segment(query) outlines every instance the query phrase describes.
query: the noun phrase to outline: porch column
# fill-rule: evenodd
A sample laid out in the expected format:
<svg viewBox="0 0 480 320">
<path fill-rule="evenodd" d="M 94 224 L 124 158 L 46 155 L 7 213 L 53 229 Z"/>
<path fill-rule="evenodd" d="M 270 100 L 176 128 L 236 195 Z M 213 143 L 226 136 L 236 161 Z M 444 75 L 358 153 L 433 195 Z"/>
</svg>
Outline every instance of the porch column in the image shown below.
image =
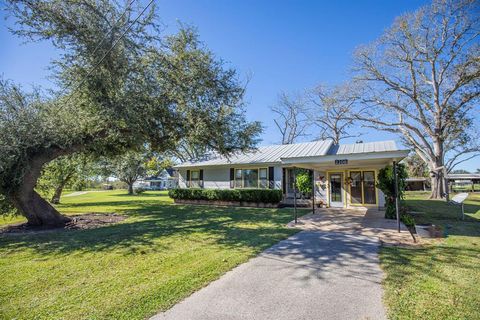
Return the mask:
<svg viewBox="0 0 480 320">
<path fill-rule="evenodd" d="M 315 171 L 313 168 L 311 172 L 312 180 L 312 214 L 315 214 L 315 197 L 316 193 L 315 186 Z"/>
<path fill-rule="evenodd" d="M 297 168 L 293 167 L 293 171 L 294 189 L 294 220 L 296 225 L 297 223 L 297 208 L 296 203 L 297 193 L 296 176 L 296 169 Z"/>
</svg>

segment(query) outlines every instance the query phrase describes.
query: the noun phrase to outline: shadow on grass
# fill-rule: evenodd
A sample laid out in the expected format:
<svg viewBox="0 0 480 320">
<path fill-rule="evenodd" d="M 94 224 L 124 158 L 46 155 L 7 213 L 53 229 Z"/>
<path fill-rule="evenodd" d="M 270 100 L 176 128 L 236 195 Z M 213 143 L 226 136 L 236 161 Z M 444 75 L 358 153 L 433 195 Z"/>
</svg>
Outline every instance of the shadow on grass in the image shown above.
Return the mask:
<svg viewBox="0 0 480 320">
<path fill-rule="evenodd" d="M 21 235 L 5 235 L 0 237 L 0 245 L 12 251 L 28 248 L 47 254 L 68 254 L 75 251 L 94 252 L 109 250 L 124 250 L 125 254 L 135 253 L 137 248 L 157 250 L 166 250 L 182 239 L 193 239 L 198 236 L 199 241 L 211 241 L 219 245 L 233 247 L 250 247 L 263 249 L 275 242 L 296 232 L 285 228 L 284 224 L 291 220 L 291 213 L 286 210 L 231 208 L 221 208 L 186 206 L 163 205 L 158 203 L 142 202 L 134 202 L 140 209 L 130 210 L 121 210 L 130 217 L 121 223 L 94 229 L 69 231 L 62 230 L 35 234 Z M 125 202 L 115 202 L 99 202 L 98 205 L 119 206 L 126 206 Z M 164 237 L 173 237 L 177 239 L 171 243 L 157 241 Z M 84 204 L 80 203 L 69 206 L 76 207 L 86 205 L 95 207 L 95 203 Z"/>
<path fill-rule="evenodd" d="M 454 246 L 441 246 L 430 246 L 416 249 L 395 247 L 387 247 L 382 249 L 382 263 L 386 269 L 402 266 L 401 272 L 387 272 L 389 278 L 388 281 L 392 283 L 402 284 L 405 280 L 410 280 L 414 277 L 420 275 L 440 280 L 447 283 L 453 283 L 457 280 L 451 278 L 446 272 L 438 272 L 437 264 L 454 266 L 458 270 L 462 269 L 469 273 L 478 272 L 478 258 L 480 254 L 480 248 L 476 247 L 462 245 Z"/>
<path fill-rule="evenodd" d="M 417 224 L 426 223 L 430 223 L 442 226 L 447 234 L 445 235 L 475 236 L 480 236 L 480 215 L 477 214 L 480 212 L 480 202 L 475 201 L 474 203 L 470 202 L 465 203 L 464 207 L 465 211 L 465 217 L 462 221 L 461 207 L 456 205 L 449 204 L 442 200 L 420 200 L 416 199 L 414 200 L 405 200 L 406 204 L 410 210 L 414 211 L 413 215 Z"/>
</svg>

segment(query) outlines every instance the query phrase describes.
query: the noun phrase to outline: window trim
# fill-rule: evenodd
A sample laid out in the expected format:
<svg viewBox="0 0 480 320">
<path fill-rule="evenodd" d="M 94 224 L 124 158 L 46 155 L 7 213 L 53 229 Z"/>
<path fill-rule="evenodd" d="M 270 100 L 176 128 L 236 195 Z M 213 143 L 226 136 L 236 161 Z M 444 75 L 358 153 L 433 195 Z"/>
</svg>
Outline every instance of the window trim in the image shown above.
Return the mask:
<svg viewBox="0 0 480 320">
<path fill-rule="evenodd" d="M 234 189 L 267 189 L 270 187 L 268 186 L 269 176 L 268 167 L 262 167 L 264 166 L 260 167 L 234 167 L 234 184 L 233 182 Z M 244 184 L 244 170 L 257 170 L 257 187 L 245 187 Z M 241 170 L 241 187 L 237 187 L 237 170 Z M 260 169 L 265 169 L 266 171 L 266 178 L 264 179 L 260 179 Z M 262 180 L 266 180 L 266 184 L 264 188 L 260 187 L 260 181 Z"/>
<path fill-rule="evenodd" d="M 377 189 L 376 183 L 378 178 L 377 176 L 378 170 L 376 169 L 357 169 L 355 170 L 348 170 L 348 178 L 350 178 L 352 172 L 360 172 L 361 174 L 361 182 L 362 198 L 362 202 L 360 203 L 352 203 L 351 186 L 352 185 L 348 185 L 348 204 L 352 206 L 379 206 L 378 187 Z M 373 173 L 374 182 L 375 198 L 374 196 L 375 202 L 376 203 L 365 203 L 364 184 L 364 172 L 369 172 Z"/>
<path fill-rule="evenodd" d="M 190 188 L 196 188 L 200 188 L 200 169 L 196 169 L 194 170 L 190 170 L 190 179 L 189 184 L 190 182 Z M 198 186 L 194 187 L 193 187 L 192 180 L 193 172 L 198 172 Z"/>
</svg>

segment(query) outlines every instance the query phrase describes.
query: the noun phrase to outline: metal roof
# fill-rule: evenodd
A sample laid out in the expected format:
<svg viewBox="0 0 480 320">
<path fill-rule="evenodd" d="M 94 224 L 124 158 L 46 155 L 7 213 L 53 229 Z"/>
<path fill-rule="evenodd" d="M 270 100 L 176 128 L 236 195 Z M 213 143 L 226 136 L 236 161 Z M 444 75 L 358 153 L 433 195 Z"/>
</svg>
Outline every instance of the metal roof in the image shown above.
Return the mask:
<svg viewBox="0 0 480 320">
<path fill-rule="evenodd" d="M 382 152 L 395 151 L 399 151 L 394 140 L 388 140 L 388 141 L 384 141 L 361 143 L 335 145 L 329 150 L 328 155 L 337 155 L 356 154 L 361 153 Z"/>
<path fill-rule="evenodd" d="M 290 157 L 298 157 L 319 156 L 326 155 L 329 149 L 332 144 L 332 140 L 320 140 L 320 141 L 283 145 L 276 145 L 260 147 L 256 150 L 242 154 L 236 154 L 229 157 L 229 158 L 213 154 L 207 159 L 194 162 L 185 162 L 174 167 L 178 168 L 180 167 L 201 166 L 223 165 L 232 164 L 246 164 L 269 163 L 281 163 L 281 158 Z"/>
<path fill-rule="evenodd" d="M 386 141 L 340 145 L 333 145 L 333 140 L 320 140 L 318 141 L 285 145 L 276 145 L 260 147 L 256 150 L 246 153 L 233 155 L 228 158 L 215 154 L 207 155 L 204 159 L 197 161 L 188 161 L 174 167 L 176 168 L 187 167 L 214 166 L 219 165 L 246 164 L 281 163 L 282 159 L 295 158 L 316 157 L 330 155 L 340 155 L 364 153 L 380 152 L 399 151 L 394 141 Z"/>
</svg>

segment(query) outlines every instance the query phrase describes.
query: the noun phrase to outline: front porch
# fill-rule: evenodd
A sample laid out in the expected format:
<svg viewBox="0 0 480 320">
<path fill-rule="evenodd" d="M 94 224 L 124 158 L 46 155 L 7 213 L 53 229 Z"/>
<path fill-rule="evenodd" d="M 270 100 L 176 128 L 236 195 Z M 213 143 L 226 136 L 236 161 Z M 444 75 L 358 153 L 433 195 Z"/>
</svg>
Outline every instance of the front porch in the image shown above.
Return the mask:
<svg viewBox="0 0 480 320">
<path fill-rule="evenodd" d="M 401 222 L 401 232 L 397 232 L 397 224 L 396 220 L 384 219 L 384 212 L 374 208 L 320 208 L 315 210 L 315 214 L 308 214 L 298 218 L 297 224 L 292 220 L 287 226 L 291 228 L 297 228 L 302 230 L 332 232 L 338 232 L 361 235 L 369 237 L 376 237 L 383 245 L 413 245 L 414 241 L 412 236 L 404 224 Z"/>
</svg>

